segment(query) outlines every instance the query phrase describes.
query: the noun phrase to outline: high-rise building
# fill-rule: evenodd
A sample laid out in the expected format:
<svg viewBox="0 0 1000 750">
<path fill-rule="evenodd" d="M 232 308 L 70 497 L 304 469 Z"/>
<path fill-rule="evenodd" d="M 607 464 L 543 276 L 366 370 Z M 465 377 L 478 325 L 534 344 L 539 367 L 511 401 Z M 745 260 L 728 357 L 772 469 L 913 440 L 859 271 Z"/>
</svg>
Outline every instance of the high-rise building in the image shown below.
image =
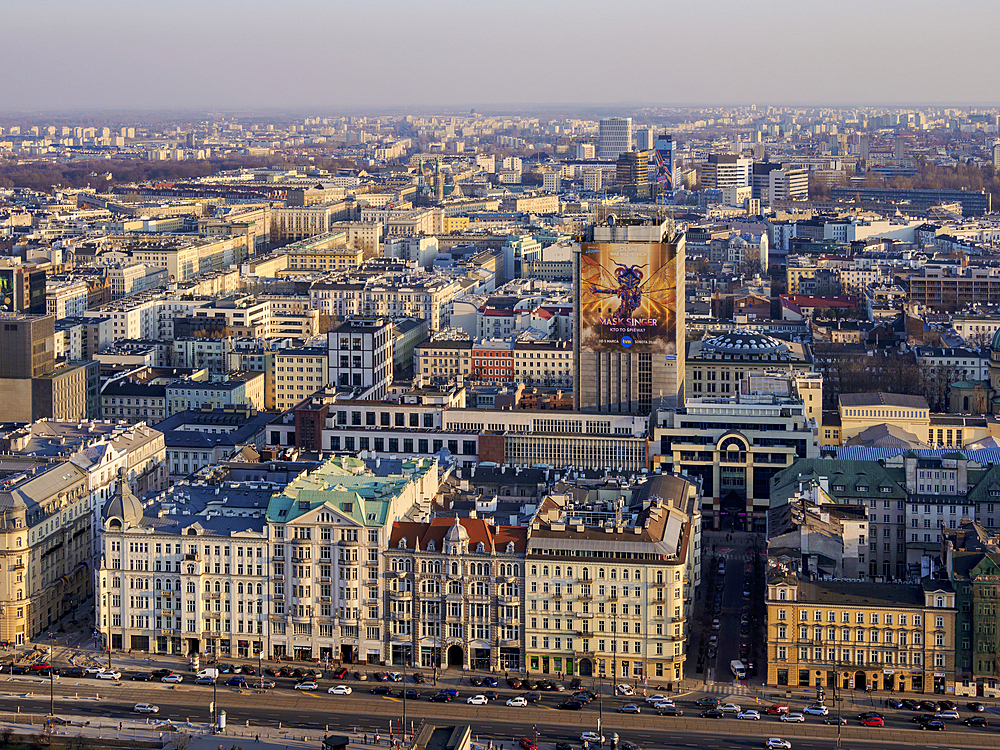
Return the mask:
<svg viewBox="0 0 1000 750">
<path fill-rule="evenodd" d="M 592 229 L 591 241 L 582 244 L 574 259 L 574 307 L 577 312 L 574 322 L 574 401 L 576 410 L 647 415 L 653 408 L 677 406 L 683 394 L 685 353 L 684 258 L 684 234 L 675 232 L 672 222 L 610 216 Z"/>
<path fill-rule="evenodd" d="M 750 173 L 752 160 L 731 154 L 710 154 L 708 159 L 699 169 L 702 189 L 723 189 L 729 187 L 741 187 L 750 185 Z"/>
<path fill-rule="evenodd" d="M 346 320 L 328 332 L 329 369 L 327 382 L 332 386 L 351 387 L 361 390 L 360 398 L 379 400 L 385 398 L 393 378 L 392 355 L 392 323 L 388 318 L 376 317 L 357 317 Z"/>
<path fill-rule="evenodd" d="M 640 151 L 647 151 L 653 148 L 655 138 L 653 129 L 648 128 L 641 128 L 635 132 L 636 147 Z"/>
<path fill-rule="evenodd" d="M 753 164 L 751 177 L 752 197 L 760 200 L 765 204 L 770 204 L 779 200 L 808 200 L 808 171 L 804 169 L 794 169 L 775 163 L 761 162 Z"/>
<path fill-rule="evenodd" d="M 664 133 L 657 136 L 654 144 L 653 157 L 655 166 L 653 178 L 657 196 L 672 198 L 675 184 L 675 146 L 672 136 Z"/>
<path fill-rule="evenodd" d="M 1000 168 L 1000 140 L 995 140 L 992 145 L 992 159 L 993 165 L 995 169 Z"/>
<path fill-rule="evenodd" d="M 614 117 L 601 119 L 599 123 L 598 158 L 602 160 L 615 161 L 621 153 L 631 150 L 632 145 L 632 118 L 622 118 Z"/>
<path fill-rule="evenodd" d="M 594 144 L 586 143 L 581 143 L 577 145 L 576 155 L 577 159 L 581 159 L 590 160 L 595 158 L 595 148 Z"/>
<path fill-rule="evenodd" d="M 634 199 L 649 197 L 649 160 L 647 151 L 626 151 L 619 155 L 616 167 L 616 180 L 623 193 Z"/>
</svg>

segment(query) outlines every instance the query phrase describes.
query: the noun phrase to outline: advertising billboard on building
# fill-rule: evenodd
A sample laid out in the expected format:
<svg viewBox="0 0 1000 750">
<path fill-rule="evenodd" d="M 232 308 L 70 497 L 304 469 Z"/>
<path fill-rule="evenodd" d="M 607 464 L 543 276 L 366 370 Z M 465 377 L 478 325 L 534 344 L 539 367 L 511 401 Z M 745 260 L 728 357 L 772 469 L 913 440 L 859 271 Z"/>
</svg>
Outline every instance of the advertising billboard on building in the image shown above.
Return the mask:
<svg viewBox="0 0 1000 750">
<path fill-rule="evenodd" d="M 0 269 L 0 310 L 8 312 L 16 311 L 17 307 L 15 301 L 15 271 L 12 269 Z"/>
<path fill-rule="evenodd" d="M 655 179 L 661 192 L 665 190 L 673 190 L 674 170 L 674 144 L 671 136 L 661 135 L 656 138 L 654 146 L 655 172 Z"/>
<path fill-rule="evenodd" d="M 677 351 L 677 248 L 676 244 L 631 242 L 621 243 L 592 242 L 583 244 L 580 259 L 580 289 L 581 349 L 597 352 L 644 352 L 675 356 Z"/>
</svg>

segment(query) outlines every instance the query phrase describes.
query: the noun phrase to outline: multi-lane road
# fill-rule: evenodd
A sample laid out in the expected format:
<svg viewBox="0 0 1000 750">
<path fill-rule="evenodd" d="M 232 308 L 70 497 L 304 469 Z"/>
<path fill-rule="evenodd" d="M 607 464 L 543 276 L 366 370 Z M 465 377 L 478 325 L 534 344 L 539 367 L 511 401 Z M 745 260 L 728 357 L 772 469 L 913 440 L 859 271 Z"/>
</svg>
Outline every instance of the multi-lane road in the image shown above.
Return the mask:
<svg viewBox="0 0 1000 750">
<path fill-rule="evenodd" d="M 766 716 L 759 721 L 739 721 L 734 718 L 702 719 L 691 698 L 676 701 L 686 714 L 682 717 L 661 717 L 644 707 L 640 715 L 618 714 L 617 709 L 629 699 L 603 697 L 600 711 L 595 702 L 580 711 L 564 711 L 554 708 L 567 694 L 544 693 L 540 705 L 518 708 L 504 706 L 502 702 L 516 691 L 501 690 L 502 698 L 486 706 L 466 705 L 465 700 L 479 689 L 464 685 L 458 698 L 450 704 L 431 703 L 425 698 L 436 690 L 407 684 L 421 691 L 425 699 L 405 702 L 407 724 L 424 721 L 472 724 L 474 734 L 509 747 L 522 736 L 530 737 L 538 729 L 540 750 L 552 750 L 555 742 L 569 742 L 580 748 L 580 732 L 596 730 L 599 717 L 605 737 L 612 733 L 647 750 L 658 748 L 705 747 L 708 736 L 712 747 L 728 750 L 763 747 L 766 737 L 779 736 L 791 741 L 796 750 L 824 750 L 836 747 L 837 727 L 823 725 L 819 717 L 809 717 L 805 724 L 786 724 Z M 370 695 L 371 683 L 349 683 L 355 692 L 349 696 L 333 696 L 325 693 L 332 681 L 323 681 L 318 692 L 293 691 L 284 685 L 264 693 L 244 692 L 219 686 L 215 692 L 219 708 L 226 710 L 230 726 L 277 727 L 347 731 L 378 732 L 387 737 L 391 726 L 397 736 L 404 706 L 399 699 Z M 183 683 L 175 688 L 164 684 L 125 681 L 120 683 L 66 678 L 54 681 L 55 713 L 113 721 L 136 716 L 130 712 L 136 703 L 149 702 L 160 706 L 160 713 L 149 720 L 207 722 L 214 688 Z M 919 732 L 911 722 L 912 712 L 886 710 L 885 728 L 861 728 L 853 711 L 849 715 L 849 724 L 841 729 L 842 748 L 903 742 L 924 747 L 994 747 L 1000 744 L 1000 715 L 984 714 L 996 724 L 984 729 L 967 728 L 953 721 L 943 733 Z M 13 676 L 0 681 L 0 711 L 48 713 L 50 684 L 45 679 Z"/>
</svg>

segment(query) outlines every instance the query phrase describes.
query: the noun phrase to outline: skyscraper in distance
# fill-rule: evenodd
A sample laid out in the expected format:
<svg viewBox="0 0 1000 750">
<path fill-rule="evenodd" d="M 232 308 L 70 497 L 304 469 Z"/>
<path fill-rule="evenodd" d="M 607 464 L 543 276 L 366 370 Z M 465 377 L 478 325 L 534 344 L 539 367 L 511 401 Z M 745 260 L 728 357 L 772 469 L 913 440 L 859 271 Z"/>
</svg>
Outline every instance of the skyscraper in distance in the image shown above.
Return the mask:
<svg viewBox="0 0 1000 750">
<path fill-rule="evenodd" d="M 599 123 L 598 154 L 598 159 L 611 161 L 616 160 L 621 153 L 631 150 L 632 144 L 632 118 L 623 118 L 613 117 L 601 119 Z"/>
</svg>

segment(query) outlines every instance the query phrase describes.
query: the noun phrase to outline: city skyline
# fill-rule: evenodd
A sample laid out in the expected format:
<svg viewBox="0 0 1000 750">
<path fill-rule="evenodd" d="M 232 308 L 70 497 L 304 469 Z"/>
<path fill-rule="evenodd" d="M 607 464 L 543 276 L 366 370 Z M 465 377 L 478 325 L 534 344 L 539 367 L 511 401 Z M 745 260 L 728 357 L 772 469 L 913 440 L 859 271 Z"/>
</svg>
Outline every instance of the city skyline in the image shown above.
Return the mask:
<svg viewBox="0 0 1000 750">
<path fill-rule="evenodd" d="M 471 8 L 449 0 L 415 5 L 389 0 L 376 8 L 307 2 L 279 9 L 268 0 L 247 3 L 175 4 L 168 9 L 108 2 L 83 7 L 59 1 L 40 4 L 17 3 L 7 10 L 8 28 L 25 32 L 6 40 L 0 56 L 5 71 L 3 112 L 127 109 L 287 110 L 301 108 L 351 110 L 394 108 L 543 107 L 635 105 L 701 106 L 717 104 L 825 105 L 988 104 L 998 101 L 988 84 L 1000 71 L 988 35 L 1000 19 L 998 6 L 975 0 L 944 12 L 927 2 L 842 3 L 833 19 L 814 6 L 771 0 L 747 8 L 727 1 L 665 11 L 657 3 L 635 0 L 611 13 L 597 2 L 485 3 Z M 620 50 L 619 45 L 588 45 L 585 40 L 626 37 L 638 40 L 623 59 L 599 50 Z M 498 18 L 524 19 L 522 29 L 495 26 Z M 836 20 L 860 19 L 843 34 L 834 34 Z M 940 54 L 950 48 L 962 48 L 963 55 Z"/>
</svg>

